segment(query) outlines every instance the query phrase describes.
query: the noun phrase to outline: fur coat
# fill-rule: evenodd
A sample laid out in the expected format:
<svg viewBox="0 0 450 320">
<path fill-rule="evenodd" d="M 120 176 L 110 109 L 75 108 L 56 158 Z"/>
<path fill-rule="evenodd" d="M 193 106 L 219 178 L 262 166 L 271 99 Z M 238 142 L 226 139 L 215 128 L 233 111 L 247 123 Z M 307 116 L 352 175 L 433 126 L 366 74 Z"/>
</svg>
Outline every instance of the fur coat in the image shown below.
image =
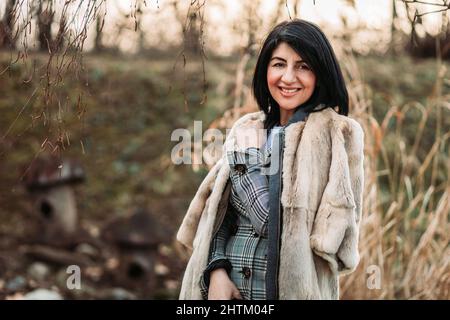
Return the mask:
<svg viewBox="0 0 450 320">
<path fill-rule="evenodd" d="M 364 181 L 363 159 L 364 133 L 359 123 L 353 119 L 339 114 L 329 107 L 319 112 L 311 113 L 305 120 L 286 126 L 284 153 L 282 168 L 282 182 L 281 203 L 283 209 L 278 281 L 279 299 L 339 299 L 339 275 L 353 271 L 359 262 L 358 243 Z M 255 128 L 262 129 L 265 114 L 261 111 L 244 115 L 233 126 L 225 142 L 223 156 L 211 169 L 199 187 L 190 205 L 177 234 L 177 240 L 190 249 L 192 253 L 183 277 L 180 299 L 202 299 L 199 286 L 199 279 L 207 264 L 208 257 L 212 236 L 219 226 L 226 211 L 230 193 L 230 185 L 229 180 L 230 168 L 226 160 L 227 151 L 237 151 L 237 132 L 241 129 Z"/>
</svg>

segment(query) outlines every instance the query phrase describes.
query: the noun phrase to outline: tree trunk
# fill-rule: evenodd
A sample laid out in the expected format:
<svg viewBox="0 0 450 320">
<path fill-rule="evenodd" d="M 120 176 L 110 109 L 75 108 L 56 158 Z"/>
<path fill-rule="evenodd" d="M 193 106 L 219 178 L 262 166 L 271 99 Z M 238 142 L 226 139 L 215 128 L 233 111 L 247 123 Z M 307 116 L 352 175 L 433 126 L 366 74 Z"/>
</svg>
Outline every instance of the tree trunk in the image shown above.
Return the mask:
<svg viewBox="0 0 450 320">
<path fill-rule="evenodd" d="M 103 35 L 102 32 L 104 24 L 104 17 L 103 20 L 101 14 L 98 14 L 96 18 L 96 33 L 94 43 L 94 50 L 95 52 L 99 52 L 103 51 L 104 48 L 102 42 Z"/>
<path fill-rule="evenodd" d="M 285 5 L 285 0 L 278 0 L 278 2 L 274 11 L 275 12 L 271 18 L 269 28 L 273 28 L 276 24 L 278 21 L 278 20 L 281 15 L 282 9 Z"/>
<path fill-rule="evenodd" d="M 52 1 L 44 0 L 40 0 L 39 5 L 37 11 L 37 17 L 38 21 L 37 22 L 38 33 L 39 51 L 51 51 L 52 45 L 51 26 L 53 21 L 54 15 L 53 6 Z"/>
<path fill-rule="evenodd" d="M 13 35 L 14 23 L 14 19 L 16 7 L 16 0 L 7 0 L 5 11 L 5 14 L 3 18 L 0 22 L 0 48 L 6 48 L 15 49 L 15 36 Z"/>
<path fill-rule="evenodd" d="M 390 50 L 393 54 L 397 52 L 398 40 L 398 31 L 395 25 L 396 22 L 398 18 L 398 14 L 396 8 L 396 0 L 392 0 L 392 10 L 391 29 L 390 31 L 391 35 L 390 46 Z"/>
<path fill-rule="evenodd" d="M 295 0 L 293 5 L 293 9 L 294 13 L 293 18 L 301 19 L 300 18 L 299 8 L 301 4 L 301 0 Z"/>
</svg>

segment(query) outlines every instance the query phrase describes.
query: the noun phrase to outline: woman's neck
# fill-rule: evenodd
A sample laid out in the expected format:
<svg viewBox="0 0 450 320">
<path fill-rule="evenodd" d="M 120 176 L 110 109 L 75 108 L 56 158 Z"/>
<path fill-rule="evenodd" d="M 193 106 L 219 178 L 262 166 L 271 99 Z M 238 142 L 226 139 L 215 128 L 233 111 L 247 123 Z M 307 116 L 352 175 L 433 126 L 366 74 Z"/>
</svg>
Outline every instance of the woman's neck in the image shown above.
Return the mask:
<svg viewBox="0 0 450 320">
<path fill-rule="evenodd" d="M 280 124 L 281 126 L 285 126 L 288 122 L 292 115 L 294 114 L 295 110 L 285 110 L 280 108 Z"/>
</svg>

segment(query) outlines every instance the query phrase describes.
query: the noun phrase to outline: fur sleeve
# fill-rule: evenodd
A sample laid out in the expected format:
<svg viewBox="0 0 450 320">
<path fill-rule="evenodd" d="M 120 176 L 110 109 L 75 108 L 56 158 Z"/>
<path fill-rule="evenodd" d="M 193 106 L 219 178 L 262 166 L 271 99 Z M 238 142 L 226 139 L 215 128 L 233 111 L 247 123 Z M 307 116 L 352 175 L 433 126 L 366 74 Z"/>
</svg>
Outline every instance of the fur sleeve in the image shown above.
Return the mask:
<svg viewBox="0 0 450 320">
<path fill-rule="evenodd" d="M 201 216 L 205 208 L 207 200 L 210 195 L 219 171 L 223 163 L 223 159 L 220 159 L 211 169 L 200 185 L 193 199 L 190 204 L 186 214 L 178 231 L 176 236 L 177 240 L 190 249 L 192 249 L 193 245 L 194 238 L 198 227 Z"/>
<path fill-rule="evenodd" d="M 364 144 L 364 133 L 359 123 L 352 119 L 348 119 L 340 123 L 334 122 L 331 133 L 332 157 L 328 181 L 323 194 L 314 222 L 310 240 L 313 251 L 329 262 L 331 269 L 335 272 L 346 273 L 353 272 L 359 262 L 358 242 L 359 234 L 359 227 L 362 209 L 362 195 L 364 183 L 364 171 L 363 166 L 364 154 L 363 150 Z"/>
</svg>

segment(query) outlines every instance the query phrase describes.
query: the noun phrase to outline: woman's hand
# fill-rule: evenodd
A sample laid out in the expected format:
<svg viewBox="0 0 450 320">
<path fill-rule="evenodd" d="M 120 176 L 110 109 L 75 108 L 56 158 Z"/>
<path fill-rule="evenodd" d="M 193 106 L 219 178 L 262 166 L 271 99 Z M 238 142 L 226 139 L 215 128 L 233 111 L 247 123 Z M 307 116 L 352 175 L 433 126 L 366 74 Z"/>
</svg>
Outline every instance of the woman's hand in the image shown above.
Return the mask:
<svg viewBox="0 0 450 320">
<path fill-rule="evenodd" d="M 235 285 L 231 280 L 228 275 L 225 269 L 219 268 L 220 269 L 213 270 L 210 274 L 210 283 L 208 293 L 208 300 L 223 300 L 242 299 L 239 291 Z"/>
</svg>

